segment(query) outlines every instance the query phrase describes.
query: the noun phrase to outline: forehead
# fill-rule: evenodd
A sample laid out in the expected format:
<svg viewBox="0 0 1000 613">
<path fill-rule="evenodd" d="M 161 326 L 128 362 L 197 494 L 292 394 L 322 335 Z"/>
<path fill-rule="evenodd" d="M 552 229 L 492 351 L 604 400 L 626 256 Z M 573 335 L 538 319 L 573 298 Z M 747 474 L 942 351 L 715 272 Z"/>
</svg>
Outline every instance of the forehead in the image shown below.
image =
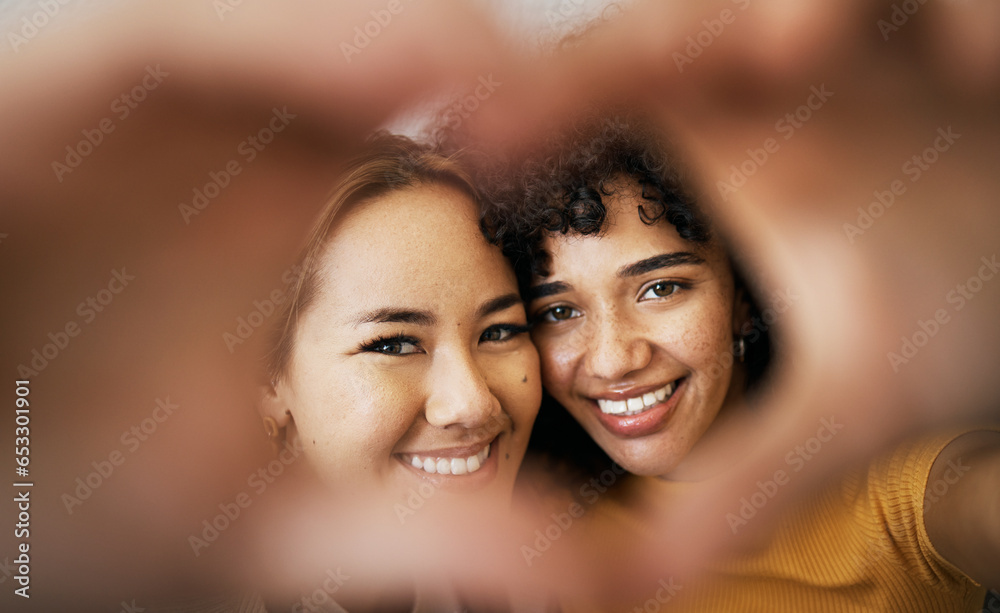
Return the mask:
<svg viewBox="0 0 1000 613">
<path fill-rule="evenodd" d="M 559 276 L 586 269 L 586 274 L 593 274 L 602 264 L 608 267 L 616 267 L 658 254 L 684 251 L 698 254 L 710 264 L 719 261 L 727 261 L 725 253 L 718 241 L 713 240 L 707 243 L 699 243 L 683 239 L 672 224 L 662 218 L 651 224 L 645 223 L 640 216 L 639 207 L 645 205 L 649 211 L 653 202 L 642 197 L 642 188 L 636 180 L 629 178 L 619 178 L 608 184 L 609 195 L 601 196 L 607 212 L 604 226 L 600 233 L 592 235 L 549 233 L 543 241 L 542 246 L 551 256 L 549 271 L 551 276 Z"/>
<path fill-rule="evenodd" d="M 471 294 L 480 299 L 493 288 L 514 288 L 513 274 L 498 248 L 487 243 L 479 227 L 478 207 L 470 197 L 459 189 L 443 184 L 417 184 L 357 203 L 342 213 L 333 225 L 319 264 L 319 297 L 321 301 L 351 312 L 362 310 L 365 304 L 380 306 L 389 299 L 398 304 L 405 302 L 415 307 L 427 308 Z"/>
</svg>

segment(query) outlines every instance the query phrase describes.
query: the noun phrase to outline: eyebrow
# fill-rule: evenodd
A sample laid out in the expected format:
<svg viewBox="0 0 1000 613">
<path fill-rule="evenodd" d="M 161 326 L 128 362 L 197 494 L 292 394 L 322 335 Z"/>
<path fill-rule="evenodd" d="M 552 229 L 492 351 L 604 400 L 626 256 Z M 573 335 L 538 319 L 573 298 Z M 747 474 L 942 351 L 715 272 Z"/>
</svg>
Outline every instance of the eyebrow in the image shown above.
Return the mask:
<svg viewBox="0 0 1000 613">
<path fill-rule="evenodd" d="M 704 264 L 705 260 L 696 254 L 689 252 L 674 252 L 653 256 L 622 267 L 616 273 L 619 278 L 627 278 L 639 276 L 659 269 L 683 265 L 697 265 Z"/>
<path fill-rule="evenodd" d="M 695 265 L 704 264 L 705 260 L 696 254 L 689 252 L 673 252 L 650 257 L 622 267 L 615 274 L 621 278 L 628 278 L 638 276 L 664 268 L 683 265 Z M 573 289 L 570 284 L 560 281 L 537 284 L 526 290 L 528 302 L 542 298 L 567 292 Z"/>
<path fill-rule="evenodd" d="M 429 312 L 402 308 L 388 307 L 365 312 L 358 316 L 353 322 L 355 327 L 363 324 L 380 323 L 405 323 L 426 326 L 433 326 L 437 321 L 436 316 Z M 492 299 L 484 303 L 477 309 L 475 317 L 479 319 L 521 303 L 521 297 L 516 293 L 510 293 Z"/>
<path fill-rule="evenodd" d="M 531 287 L 526 290 L 527 300 L 529 302 L 542 298 L 570 291 L 573 287 L 565 282 L 557 281 L 536 285 Z"/>
<path fill-rule="evenodd" d="M 354 320 L 354 326 L 373 323 L 407 323 L 428 326 L 433 325 L 436 321 L 436 317 L 432 314 L 426 311 L 420 311 L 409 309 L 389 307 L 374 310 L 363 313 Z"/>
<path fill-rule="evenodd" d="M 502 311 L 513 306 L 521 303 L 521 297 L 516 293 L 510 293 L 492 299 L 482 304 L 476 311 L 476 318 L 481 319 L 491 314 Z"/>
</svg>

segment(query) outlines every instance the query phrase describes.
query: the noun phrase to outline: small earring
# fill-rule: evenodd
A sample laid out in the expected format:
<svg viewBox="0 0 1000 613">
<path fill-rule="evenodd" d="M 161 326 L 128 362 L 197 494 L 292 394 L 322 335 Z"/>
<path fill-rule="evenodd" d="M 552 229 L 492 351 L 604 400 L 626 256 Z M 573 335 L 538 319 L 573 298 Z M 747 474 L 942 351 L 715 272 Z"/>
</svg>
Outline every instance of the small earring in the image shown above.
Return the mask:
<svg viewBox="0 0 1000 613">
<path fill-rule="evenodd" d="M 740 363 L 744 363 L 746 351 L 744 336 L 740 336 L 736 342 L 733 353 L 735 357 L 737 357 Z"/>
<path fill-rule="evenodd" d="M 275 456 L 281 449 L 283 441 L 282 429 L 278 425 L 276 420 L 272 417 L 268 416 L 268 417 L 263 418 L 264 427 L 268 442 Z"/>
<path fill-rule="evenodd" d="M 279 430 L 276 420 L 272 417 L 268 416 L 263 419 L 264 426 L 266 435 L 269 440 L 273 440 L 277 439 Z"/>
</svg>

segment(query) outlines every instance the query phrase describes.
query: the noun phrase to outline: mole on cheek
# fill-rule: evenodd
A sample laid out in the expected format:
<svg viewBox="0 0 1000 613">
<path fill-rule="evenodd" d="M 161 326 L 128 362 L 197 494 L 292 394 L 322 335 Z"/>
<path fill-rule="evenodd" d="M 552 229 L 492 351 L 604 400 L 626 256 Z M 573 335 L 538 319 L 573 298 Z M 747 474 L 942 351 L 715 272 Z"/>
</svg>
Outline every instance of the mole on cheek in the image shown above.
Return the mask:
<svg viewBox="0 0 1000 613">
<path fill-rule="evenodd" d="M 522 383 L 526 383 L 528 380 L 527 376 L 525 375 L 522 379 Z"/>
</svg>

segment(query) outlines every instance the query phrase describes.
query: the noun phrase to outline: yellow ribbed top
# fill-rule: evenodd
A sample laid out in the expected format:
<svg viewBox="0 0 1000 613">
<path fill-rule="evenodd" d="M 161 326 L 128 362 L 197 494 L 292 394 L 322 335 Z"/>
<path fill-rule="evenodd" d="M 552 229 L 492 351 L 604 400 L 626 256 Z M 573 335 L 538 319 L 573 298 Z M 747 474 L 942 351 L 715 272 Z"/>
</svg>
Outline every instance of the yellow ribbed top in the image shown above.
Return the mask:
<svg viewBox="0 0 1000 613">
<path fill-rule="evenodd" d="M 924 525 L 925 504 L 932 505 L 946 483 L 927 484 L 931 467 L 942 450 L 961 432 L 907 444 L 872 462 L 866 470 L 855 470 L 788 513 L 765 546 L 750 553 L 735 554 L 715 564 L 698 583 L 684 585 L 669 579 L 619 609 L 624 611 L 808 613 L 883 612 L 980 612 L 986 591 L 939 555 L 930 541 Z M 615 523 L 625 530 L 645 530 L 636 523 L 638 513 L 617 501 L 601 501 L 589 514 L 592 521 Z M 644 477 L 639 484 L 644 496 L 675 497 L 691 489 L 689 484 L 667 482 Z M 562 600 L 564 613 L 611 610 L 574 596 Z"/>
</svg>

